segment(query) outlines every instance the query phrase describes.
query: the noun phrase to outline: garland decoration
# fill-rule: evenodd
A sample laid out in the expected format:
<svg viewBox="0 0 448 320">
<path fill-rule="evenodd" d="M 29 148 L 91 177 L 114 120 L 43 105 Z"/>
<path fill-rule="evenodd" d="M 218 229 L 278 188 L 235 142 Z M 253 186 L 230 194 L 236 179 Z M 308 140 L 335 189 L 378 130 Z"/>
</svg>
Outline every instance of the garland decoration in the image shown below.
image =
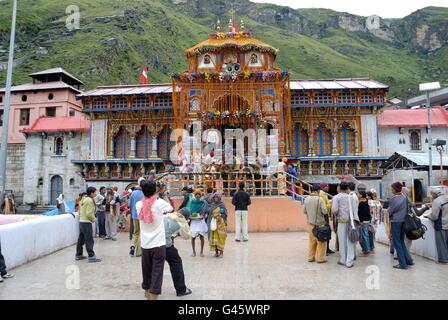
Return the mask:
<svg viewBox="0 0 448 320">
<path fill-rule="evenodd" d="M 172 78 L 177 81 L 193 83 L 194 82 L 213 82 L 217 81 L 222 82 L 234 82 L 238 80 L 251 80 L 267 82 L 272 81 L 283 80 L 289 76 L 288 72 L 284 70 L 283 71 L 279 71 L 275 71 L 253 72 L 225 72 L 217 73 L 219 72 L 205 73 L 180 73 L 182 74 L 174 73 L 172 74 Z"/>
</svg>

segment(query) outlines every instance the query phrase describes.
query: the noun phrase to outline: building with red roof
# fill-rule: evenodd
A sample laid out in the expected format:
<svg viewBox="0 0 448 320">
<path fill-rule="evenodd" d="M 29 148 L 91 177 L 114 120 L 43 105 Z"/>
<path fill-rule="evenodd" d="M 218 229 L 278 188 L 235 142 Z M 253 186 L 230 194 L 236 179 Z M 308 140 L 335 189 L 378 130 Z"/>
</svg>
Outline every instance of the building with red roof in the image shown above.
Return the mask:
<svg viewBox="0 0 448 320">
<path fill-rule="evenodd" d="M 30 127 L 19 131 L 26 137 L 24 163 L 24 193 L 23 200 L 24 204 L 41 206 L 56 205 L 56 198 L 62 193 L 67 201 L 73 201 L 81 192 L 85 191 L 85 182 L 72 164 L 72 160 L 89 157 L 90 137 L 90 121 L 84 116 L 66 117 L 39 117 Z"/>
</svg>

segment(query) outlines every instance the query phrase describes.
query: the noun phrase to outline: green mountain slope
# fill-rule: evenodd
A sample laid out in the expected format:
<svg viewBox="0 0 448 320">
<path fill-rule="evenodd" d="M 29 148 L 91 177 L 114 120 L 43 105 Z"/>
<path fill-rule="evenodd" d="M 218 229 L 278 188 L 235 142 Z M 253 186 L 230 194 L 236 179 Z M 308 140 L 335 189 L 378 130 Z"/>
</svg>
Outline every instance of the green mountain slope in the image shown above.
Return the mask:
<svg viewBox="0 0 448 320">
<path fill-rule="evenodd" d="M 59 66 L 64 68 L 86 82 L 88 88 L 103 84 L 122 84 L 137 83 L 143 65 L 148 65 L 150 82 L 169 82 L 171 72 L 181 72 L 187 68 L 183 50 L 205 39 L 215 26 L 217 19 L 222 20 L 222 27 L 226 28 L 232 1 L 216 0 L 47 0 L 20 0 L 18 11 L 14 79 L 15 84 L 29 82 L 28 73 Z M 408 96 L 417 93 L 419 82 L 437 80 L 448 85 L 448 26 L 448 8 L 428 8 L 417 12 L 405 18 L 384 21 L 382 28 L 386 35 L 369 32 L 363 25 L 365 18 L 323 9 L 294 10 L 286 7 L 254 3 L 242 0 L 236 6 L 237 20 L 244 19 L 246 28 L 253 32 L 255 37 L 280 49 L 277 65 L 291 72 L 293 78 L 332 78 L 369 76 L 390 85 L 392 95 Z M 0 87 L 5 83 L 11 8 L 10 0 L 0 3 Z M 70 31 L 64 26 L 67 18 L 66 7 L 73 4 L 78 5 L 81 13 L 80 30 Z"/>
</svg>

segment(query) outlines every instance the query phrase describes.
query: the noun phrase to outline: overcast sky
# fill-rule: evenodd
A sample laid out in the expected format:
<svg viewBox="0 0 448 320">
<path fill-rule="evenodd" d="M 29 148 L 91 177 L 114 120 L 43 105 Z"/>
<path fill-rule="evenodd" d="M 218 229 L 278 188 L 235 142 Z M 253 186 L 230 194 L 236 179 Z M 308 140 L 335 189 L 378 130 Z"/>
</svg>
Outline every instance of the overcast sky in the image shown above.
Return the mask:
<svg viewBox="0 0 448 320">
<path fill-rule="evenodd" d="M 375 14 L 385 18 L 401 18 L 419 9 L 429 6 L 448 7 L 448 0 L 368 0 L 370 1 L 363 0 L 251 0 L 252 2 L 271 3 L 287 6 L 297 9 L 298 8 L 325 8 L 343 12 L 347 12 L 358 15 L 365 16 L 369 16 Z"/>
</svg>

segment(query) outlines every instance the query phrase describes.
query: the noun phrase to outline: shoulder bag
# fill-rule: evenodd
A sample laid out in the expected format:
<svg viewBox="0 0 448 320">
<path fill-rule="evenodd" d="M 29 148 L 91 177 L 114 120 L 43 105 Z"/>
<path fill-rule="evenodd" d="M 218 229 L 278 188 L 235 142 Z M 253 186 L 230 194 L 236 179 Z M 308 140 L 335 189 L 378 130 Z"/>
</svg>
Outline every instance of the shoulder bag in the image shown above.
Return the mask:
<svg viewBox="0 0 448 320">
<path fill-rule="evenodd" d="M 323 226 L 317 226 L 317 217 L 319 213 L 321 213 L 320 205 L 322 200 L 319 198 L 318 202 L 315 225 L 313 229 L 313 235 L 317 238 L 319 242 L 326 242 L 331 239 L 331 229 L 328 223 L 327 223 Z"/>
<path fill-rule="evenodd" d="M 357 243 L 359 240 L 359 231 L 357 227 L 355 226 L 354 219 L 353 209 L 352 202 L 352 196 L 349 196 L 348 201 L 349 201 L 350 221 L 348 228 L 349 230 L 348 234 L 349 240 L 353 243 Z"/>
<path fill-rule="evenodd" d="M 411 240 L 417 240 L 421 238 L 424 239 L 424 235 L 427 230 L 427 228 L 415 214 L 413 214 L 409 206 L 409 201 L 407 197 L 406 198 L 407 213 L 406 215 L 404 225 L 404 230 L 407 238 Z"/>
</svg>

